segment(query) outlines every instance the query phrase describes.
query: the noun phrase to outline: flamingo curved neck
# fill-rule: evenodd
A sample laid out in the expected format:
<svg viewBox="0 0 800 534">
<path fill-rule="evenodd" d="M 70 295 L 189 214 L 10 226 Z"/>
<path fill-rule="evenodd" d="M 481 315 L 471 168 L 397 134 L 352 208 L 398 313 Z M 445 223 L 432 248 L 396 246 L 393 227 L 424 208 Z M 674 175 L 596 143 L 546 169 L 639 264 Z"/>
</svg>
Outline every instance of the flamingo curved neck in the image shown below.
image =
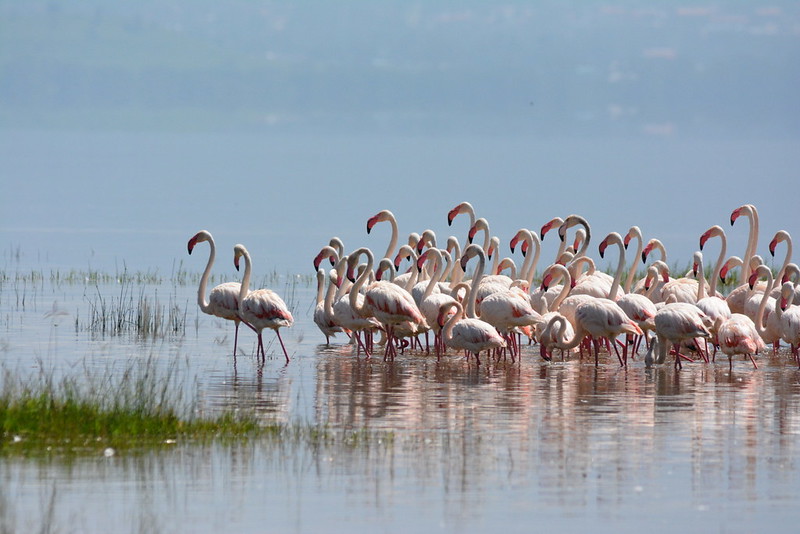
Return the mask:
<svg viewBox="0 0 800 534">
<path fill-rule="evenodd" d="M 210 252 L 207 264 L 201 278 L 198 290 L 197 301 L 200 308 L 204 313 L 211 313 L 209 300 L 206 297 L 207 284 L 213 264 L 215 260 L 215 244 L 212 238 L 209 235 L 208 241 L 210 248 Z"/>
<path fill-rule="evenodd" d="M 366 312 L 366 299 L 362 299 L 360 308 L 357 298 L 361 289 L 366 282 L 372 270 L 374 259 L 372 252 L 368 248 L 362 247 L 353 252 L 350 257 L 352 261 L 356 261 L 360 255 L 365 255 L 367 259 L 367 266 L 359 275 L 350 290 L 349 301 L 352 308 L 358 315 L 364 316 Z"/>
<path fill-rule="evenodd" d="M 637 242 L 637 247 L 632 264 L 628 273 L 624 287 L 625 292 L 629 293 L 633 284 L 637 270 L 638 262 L 643 249 L 643 241 L 641 233 L 638 228 L 632 233 L 632 238 L 635 238 Z"/>
<path fill-rule="evenodd" d="M 484 273 L 485 265 L 485 252 L 478 246 L 472 247 L 472 246 L 467 249 L 472 251 L 472 256 L 477 256 L 478 260 L 478 264 L 474 273 L 470 290 L 466 312 L 466 316 L 472 318 L 476 318 L 476 302 L 479 286 Z"/>
<path fill-rule="evenodd" d="M 764 323 L 766 306 L 770 297 L 770 293 L 772 290 L 774 283 L 773 275 L 769 269 L 765 269 L 767 285 L 763 294 L 761 300 L 756 317 L 755 325 L 758 333 L 763 339 L 766 335 L 766 328 Z M 776 302 L 776 312 L 779 307 L 779 303 Z"/>
<path fill-rule="evenodd" d="M 619 250 L 619 257 L 616 271 L 608 297 L 611 301 L 615 300 L 620 286 L 622 275 L 625 269 L 626 263 L 624 246 L 622 240 L 619 236 L 614 236 L 608 243 L 617 245 Z"/>
<path fill-rule="evenodd" d="M 568 295 L 571 290 L 571 286 L 572 278 L 567 268 L 559 264 L 555 264 L 549 269 L 552 271 L 561 274 L 562 280 L 562 289 L 552 303 L 548 311 L 557 311 L 563 301 Z"/>
<path fill-rule="evenodd" d="M 245 261 L 245 269 L 241 284 L 239 296 L 239 303 L 241 303 L 247 295 L 249 291 L 249 286 L 251 274 L 251 259 L 248 251 L 242 247 L 242 255 Z"/>
</svg>

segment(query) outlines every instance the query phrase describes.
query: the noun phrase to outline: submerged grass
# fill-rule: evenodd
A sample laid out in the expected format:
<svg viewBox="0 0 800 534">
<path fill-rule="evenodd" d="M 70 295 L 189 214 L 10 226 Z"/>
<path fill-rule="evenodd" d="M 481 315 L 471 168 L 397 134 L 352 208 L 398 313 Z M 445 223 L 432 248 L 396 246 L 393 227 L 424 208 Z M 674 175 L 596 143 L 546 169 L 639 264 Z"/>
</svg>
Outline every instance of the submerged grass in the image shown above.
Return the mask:
<svg viewBox="0 0 800 534">
<path fill-rule="evenodd" d="M 172 446 L 177 443 L 206 444 L 213 442 L 239 442 L 262 439 L 295 445 L 300 443 L 314 447 L 364 447 L 376 442 L 384 446 L 393 442 L 391 433 L 375 433 L 365 430 L 332 430 L 324 425 L 297 423 L 291 424 L 259 421 L 254 411 L 234 410 L 207 415 L 194 399 L 186 400 L 184 392 L 188 390 L 181 377 L 186 376 L 179 358 L 163 365 L 153 357 L 128 363 L 123 369 L 111 367 L 99 375 L 86 367 L 80 373 L 56 378 L 55 373 L 42 371 L 35 375 L 24 378 L 4 367 L 0 379 L 0 456 L 90 455 L 97 454 L 114 455 L 120 452 L 149 450 Z"/>
</svg>

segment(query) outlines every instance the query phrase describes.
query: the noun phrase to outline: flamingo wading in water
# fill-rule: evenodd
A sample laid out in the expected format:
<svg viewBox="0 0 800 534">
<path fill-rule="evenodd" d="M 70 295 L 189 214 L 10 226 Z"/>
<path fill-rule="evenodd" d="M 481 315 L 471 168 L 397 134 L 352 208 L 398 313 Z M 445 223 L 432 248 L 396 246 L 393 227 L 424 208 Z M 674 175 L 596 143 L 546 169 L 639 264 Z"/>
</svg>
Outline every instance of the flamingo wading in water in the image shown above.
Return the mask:
<svg viewBox="0 0 800 534">
<path fill-rule="evenodd" d="M 239 297 L 239 314 L 242 320 L 252 325 L 258 335 L 258 350 L 263 361 L 265 357 L 265 351 L 262 336 L 262 329 L 269 328 L 275 330 L 288 364 L 289 357 L 279 331 L 280 327 L 291 327 L 293 323 L 293 317 L 285 303 L 277 293 L 268 289 L 258 289 L 248 292 L 248 288 L 251 274 L 251 258 L 245 246 L 238 243 L 234 248 L 234 265 L 239 271 L 239 258 L 243 256 L 245 260 L 245 270 L 242 281 Z"/>
</svg>

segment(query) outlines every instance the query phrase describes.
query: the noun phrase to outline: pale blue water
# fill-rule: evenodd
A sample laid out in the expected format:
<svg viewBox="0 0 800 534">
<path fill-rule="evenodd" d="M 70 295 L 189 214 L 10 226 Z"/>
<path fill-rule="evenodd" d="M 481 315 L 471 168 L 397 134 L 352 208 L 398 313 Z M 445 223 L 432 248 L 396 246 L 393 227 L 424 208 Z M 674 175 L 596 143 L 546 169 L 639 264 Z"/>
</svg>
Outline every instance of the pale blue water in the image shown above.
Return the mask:
<svg viewBox="0 0 800 534">
<path fill-rule="evenodd" d="M 730 211 L 744 203 L 755 203 L 761 214 L 760 254 L 772 261 L 766 248 L 776 230 L 797 231 L 793 188 L 800 161 L 800 145 L 796 139 L 721 140 L 668 138 L 560 138 L 479 136 L 384 136 L 43 132 L 5 131 L 0 132 L 0 172 L 5 185 L 0 207 L 0 238 L 3 266 L 47 264 L 63 269 L 144 270 L 169 275 L 179 265 L 201 271 L 205 260 L 186 255 L 186 241 L 201 228 L 213 232 L 219 251 L 215 272 L 233 277 L 232 247 L 243 242 L 252 253 L 255 273 L 310 273 L 313 255 L 335 234 L 341 237 L 349 250 L 365 245 L 382 254 L 390 237 L 387 224 L 366 235 L 366 219 L 385 208 L 395 212 L 402 240 L 410 233 L 433 228 L 442 244 L 450 234 L 466 243 L 466 218 L 447 227 L 446 213 L 461 201 L 470 201 L 502 242 L 502 255 L 509 255 L 508 242 L 521 226 L 537 230 L 552 217 L 580 213 L 591 222 L 596 245 L 611 230 L 624 235 L 632 224 L 640 226 L 646 240 L 656 236 L 665 243 L 670 265 L 687 266 L 703 232 L 716 223 L 726 228 L 730 254 L 743 255 L 747 230 L 744 220 L 730 228 Z M 551 236 L 544 241 L 543 264 L 554 255 L 558 240 Z M 594 245 L 589 252 L 602 265 Z"/>
<path fill-rule="evenodd" d="M 25 306 L 18 303 L 19 286 L 6 281 L 0 293 L 2 359 L 4 368 L 35 375 L 42 367 L 66 374 L 103 373 L 149 357 L 166 365 L 177 360 L 182 377 L 203 410 L 252 409 L 265 421 L 294 421 L 323 424 L 335 432 L 365 429 L 390 433 L 363 446 L 342 444 L 315 446 L 264 441 L 200 446 L 177 442 L 159 451 L 66 459 L 59 454 L 39 459 L 0 460 L 2 523 L 13 531 L 30 531 L 46 524 L 58 530 L 89 532 L 127 531 L 256 532 L 480 532 L 497 529 L 519 533 L 541 528 L 569 532 L 699 531 L 740 532 L 760 531 L 791 532 L 796 521 L 800 478 L 800 373 L 785 354 L 761 357 L 758 371 L 742 358 L 729 373 L 727 362 L 686 364 L 678 373 L 669 365 L 646 371 L 640 359 L 621 370 L 613 356 L 596 368 L 591 361 L 541 362 L 537 348 L 523 347 L 522 361 L 485 364 L 479 368 L 453 353 L 441 359 L 410 352 L 392 363 L 358 360 L 340 339 L 327 348 L 311 319 L 314 287 L 300 283 L 292 301 L 297 324 L 283 334 L 293 360 L 286 366 L 272 344 L 263 369 L 254 360 L 254 336 L 245 330 L 235 368 L 231 357 L 232 325 L 203 315 L 194 304 L 194 286 L 140 285 L 147 294 L 170 295 L 188 308 L 186 337 L 141 341 L 128 336 L 99 336 L 73 326 L 76 316 L 83 321 L 95 291 L 109 298 L 120 293 L 118 284 L 52 286 L 48 281 L 26 291 Z M 64 314 L 47 316 L 54 299 Z M 285 278 L 273 286 L 286 294 Z"/>
</svg>

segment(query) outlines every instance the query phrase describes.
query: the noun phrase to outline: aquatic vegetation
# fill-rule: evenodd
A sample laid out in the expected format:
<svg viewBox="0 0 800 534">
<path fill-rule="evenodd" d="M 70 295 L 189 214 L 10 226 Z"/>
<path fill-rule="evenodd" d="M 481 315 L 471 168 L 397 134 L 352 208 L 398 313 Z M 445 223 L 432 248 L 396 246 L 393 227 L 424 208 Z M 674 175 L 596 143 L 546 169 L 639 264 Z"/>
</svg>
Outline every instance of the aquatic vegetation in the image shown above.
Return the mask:
<svg viewBox="0 0 800 534">
<path fill-rule="evenodd" d="M 388 446 L 394 441 L 391 433 L 363 430 L 332 430 L 324 425 L 303 422 L 283 423 L 258 420 L 255 411 L 242 410 L 207 413 L 196 398 L 187 399 L 184 392 L 190 389 L 184 383 L 186 361 L 176 358 L 165 364 L 151 357 L 129 362 L 122 368 L 111 365 L 102 374 L 85 366 L 80 372 L 59 378 L 51 371 L 41 371 L 33 376 L 24 377 L 4 366 L 0 370 L 0 456 L 17 455 L 23 456 L 96 454 L 115 455 L 124 451 L 144 451 L 177 444 L 205 444 L 213 441 L 231 443 L 263 439 L 291 445 L 301 443 L 307 446 L 345 447 Z"/>
</svg>

